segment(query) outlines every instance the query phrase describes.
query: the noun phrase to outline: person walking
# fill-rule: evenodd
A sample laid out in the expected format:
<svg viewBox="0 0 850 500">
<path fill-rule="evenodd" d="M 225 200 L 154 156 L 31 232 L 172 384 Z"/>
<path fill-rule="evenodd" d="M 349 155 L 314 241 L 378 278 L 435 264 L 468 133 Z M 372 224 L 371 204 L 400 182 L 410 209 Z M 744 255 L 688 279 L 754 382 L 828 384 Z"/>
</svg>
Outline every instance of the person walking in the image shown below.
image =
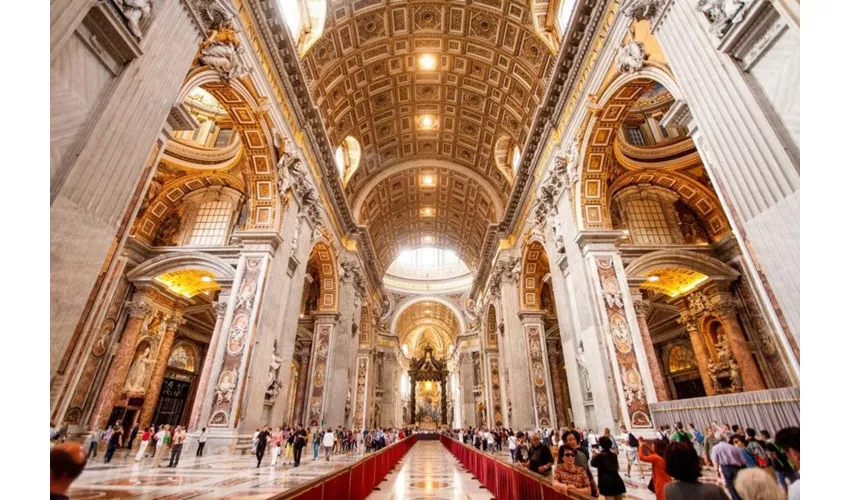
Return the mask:
<svg viewBox="0 0 850 500">
<path fill-rule="evenodd" d="M 684 431 L 684 426 L 682 422 L 676 422 L 675 427 L 675 431 L 672 435 L 670 439 L 674 442 L 691 442 L 691 439 L 688 433 Z"/>
<path fill-rule="evenodd" d="M 258 437 L 260 433 L 260 429 L 258 427 L 252 437 L 252 452 L 255 456 L 256 455 L 258 443 Z"/>
<path fill-rule="evenodd" d="M 87 460 L 90 457 L 96 457 L 97 453 L 98 443 L 102 436 L 102 431 L 96 428 L 92 432 L 87 441 L 87 447 L 88 451 L 86 457 Z"/>
<path fill-rule="evenodd" d="M 711 459 L 718 472 L 718 476 L 724 480 L 732 500 L 741 500 L 734 486 L 735 478 L 738 472 L 747 466 L 745 458 L 741 450 L 729 442 L 721 439 L 711 450 Z M 671 476 L 676 477 L 669 471 L 670 465 L 668 459 L 667 468 Z M 731 438 L 740 441 L 738 437 Z"/>
<path fill-rule="evenodd" d="M 270 442 L 272 459 L 271 460 L 271 466 L 274 468 L 277 464 L 277 460 L 281 453 L 281 449 L 284 442 L 284 437 L 282 427 L 278 426 L 275 431 L 271 436 Z"/>
<path fill-rule="evenodd" d="M 287 428 L 283 433 L 283 443 L 284 465 L 293 463 L 294 457 L 295 429 L 291 428 Z"/>
<path fill-rule="evenodd" d="M 632 465 L 636 466 L 639 472 L 641 481 L 644 477 L 642 468 L 642 464 L 638 459 L 638 450 L 640 443 L 633 433 L 629 432 L 625 425 L 621 425 L 620 443 L 625 452 L 627 464 L 627 477 L 631 477 Z"/>
<path fill-rule="evenodd" d="M 196 457 L 200 457 L 203 456 L 203 451 L 207 440 L 208 434 L 206 428 L 202 428 L 201 434 L 198 439 L 198 448 L 196 453 Z"/>
<path fill-rule="evenodd" d="M 330 461 L 330 457 L 333 452 L 333 449 L 336 441 L 334 433 L 332 428 L 328 428 L 325 433 L 322 439 L 322 445 L 324 449 L 325 453 L 326 461 Z"/>
<path fill-rule="evenodd" d="M 704 446 L 705 438 L 702 432 L 697 429 L 693 423 L 688 423 L 688 433 L 692 444 L 699 457 L 703 457 L 704 453 Z"/>
<path fill-rule="evenodd" d="M 799 427 L 786 427 L 778 431 L 775 438 L 775 444 L 784 451 L 796 470 L 799 477 L 800 465 L 800 431 Z M 788 500 L 800 500 L 800 479 L 798 479 L 788 487 Z"/>
<path fill-rule="evenodd" d="M 318 460 L 320 444 L 321 442 L 321 433 L 318 431 L 313 434 L 313 461 Z M 369 442 L 366 446 L 368 447 Z"/>
<path fill-rule="evenodd" d="M 259 468 L 263 457 L 265 453 L 271 434 L 268 426 L 264 426 L 257 436 L 256 456 L 257 458 L 257 468 Z"/>
<path fill-rule="evenodd" d="M 507 440 L 512 463 L 516 463 L 516 455 L 515 457 L 518 441 L 517 437 L 512 433 L 508 436 Z"/>
<path fill-rule="evenodd" d="M 128 449 L 132 449 L 133 445 L 133 443 L 138 434 L 139 430 L 139 423 L 135 422 L 129 434 L 129 437 L 127 441 L 127 445 L 126 448 Z"/>
<path fill-rule="evenodd" d="M 294 467 L 298 467 L 300 464 L 303 448 L 307 445 L 307 432 L 304 427 L 298 424 L 293 443 L 293 455 Z M 314 461 L 317 457 L 318 453 L 314 450 Z"/>
<path fill-rule="evenodd" d="M 162 459 L 166 447 L 168 447 L 171 439 L 170 426 L 166 424 L 167 425 L 162 426 L 160 430 L 156 435 L 156 442 L 155 455 L 154 453 L 152 468 L 158 468 Z"/>
<path fill-rule="evenodd" d="M 666 463 L 664 458 L 667 446 L 666 442 L 657 439 L 653 441 L 651 447 L 641 438 L 639 441 L 639 459 L 643 462 L 647 462 L 651 464 L 651 473 L 652 475 L 649 486 L 649 490 L 655 493 L 656 500 L 665 500 L 665 486 L 672 480 L 666 470 Z"/>
<path fill-rule="evenodd" d="M 177 426 L 172 437 L 172 446 L 170 459 L 168 467 L 171 468 L 176 468 L 179 462 L 179 459 L 182 452 L 182 448 L 186 438 L 186 434 L 181 426 Z"/>
<path fill-rule="evenodd" d="M 673 442 L 668 445 L 664 456 L 666 472 L 677 481 L 672 481 L 664 487 L 665 500 L 729 500 L 721 487 L 715 484 L 703 483 L 699 481 L 701 470 L 699 458 L 690 442 Z M 724 455 L 731 449 L 731 453 L 737 453 L 731 444 L 724 442 L 729 449 L 723 448 L 718 449 L 722 444 L 715 448 L 715 452 Z M 732 500 L 738 500 L 737 492 Z M 731 491 L 735 491 L 733 484 Z"/>
<path fill-rule="evenodd" d="M 144 456 L 145 452 L 148 447 L 150 443 L 151 438 L 153 434 L 153 427 L 144 430 L 141 440 L 142 439 L 139 450 L 135 457 L 135 462 L 139 462 Z"/>
<path fill-rule="evenodd" d="M 598 439 L 599 452 L 594 451 L 594 455 L 591 460 L 591 465 L 597 469 L 598 473 L 598 487 L 600 495 L 604 496 L 607 500 L 623 500 L 626 490 L 624 483 L 618 472 L 618 463 L 617 456 L 611 451 L 612 445 L 612 440 L 608 437 L 604 435 Z"/>
<path fill-rule="evenodd" d="M 122 446 L 123 442 L 123 428 L 119 426 L 115 429 L 113 431 L 110 437 L 104 459 L 104 463 L 109 463 L 117 449 Z"/>
</svg>

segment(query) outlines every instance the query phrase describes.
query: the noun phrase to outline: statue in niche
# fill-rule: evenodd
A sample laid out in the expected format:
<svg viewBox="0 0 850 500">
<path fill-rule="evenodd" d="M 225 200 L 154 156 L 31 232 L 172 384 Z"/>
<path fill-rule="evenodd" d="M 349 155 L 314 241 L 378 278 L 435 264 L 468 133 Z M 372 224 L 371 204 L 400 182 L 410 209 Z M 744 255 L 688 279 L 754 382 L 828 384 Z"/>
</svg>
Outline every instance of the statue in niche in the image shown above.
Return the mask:
<svg viewBox="0 0 850 500">
<path fill-rule="evenodd" d="M 153 240 L 153 246 L 177 246 L 181 225 L 185 209 L 183 205 L 181 205 L 169 213 L 161 222 L 157 233 Z"/>
<path fill-rule="evenodd" d="M 131 365 L 125 382 L 123 390 L 129 393 L 143 393 L 145 390 L 150 366 L 156 361 L 152 358 L 151 349 L 148 345 L 142 353 L 138 355 Z"/>
<path fill-rule="evenodd" d="M 693 212 L 683 203 L 679 199 L 673 204 L 678 216 L 680 230 L 685 244 L 709 244 L 708 234 L 700 221 Z"/>
<path fill-rule="evenodd" d="M 272 352 L 272 357 L 269 368 L 267 380 L 267 389 L 265 395 L 266 402 L 274 402 L 280 391 L 282 385 L 278 379 L 281 365 L 283 360 L 277 353 L 278 347 L 278 343 L 275 339 Z"/>
<path fill-rule="evenodd" d="M 586 396 L 587 399 L 592 399 L 591 384 L 589 374 L 589 367 L 586 359 L 584 353 L 583 341 L 579 341 L 578 352 L 576 356 L 577 362 L 580 368 L 581 373 L 583 381 L 584 381 Z"/>
<path fill-rule="evenodd" d="M 350 414 L 351 410 L 351 391 L 349 387 L 347 394 L 344 410 L 345 415 L 347 418 Z"/>
<path fill-rule="evenodd" d="M 245 50 L 240 44 L 236 33 L 230 26 L 223 26 L 219 29 L 212 31 L 208 39 L 201 43 L 199 61 L 217 72 L 222 80 L 226 82 L 232 79 L 241 78 L 249 72 L 249 68 L 243 64 L 241 58 Z"/>
<path fill-rule="evenodd" d="M 741 392 L 743 389 L 743 384 L 739 365 L 733 357 L 729 362 L 729 374 L 732 384 L 731 388 L 733 392 Z"/>
</svg>

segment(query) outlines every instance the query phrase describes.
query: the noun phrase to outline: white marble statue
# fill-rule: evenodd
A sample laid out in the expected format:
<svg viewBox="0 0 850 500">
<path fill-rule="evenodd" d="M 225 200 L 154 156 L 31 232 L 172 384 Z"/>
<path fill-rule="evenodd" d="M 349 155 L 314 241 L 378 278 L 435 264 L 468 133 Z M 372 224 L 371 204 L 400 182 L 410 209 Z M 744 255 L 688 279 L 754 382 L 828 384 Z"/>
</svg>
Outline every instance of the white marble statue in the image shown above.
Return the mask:
<svg viewBox="0 0 850 500">
<path fill-rule="evenodd" d="M 140 26 L 141 21 L 149 18 L 152 11 L 152 4 L 151 0 L 117 0 L 115 2 L 120 9 L 127 20 L 127 25 L 132 34 L 141 40 L 142 34 Z"/>
<path fill-rule="evenodd" d="M 130 368 L 124 386 L 124 391 L 134 393 L 145 391 L 148 376 L 149 368 L 155 361 L 152 357 L 150 347 L 146 347 L 144 352 L 137 356 Z"/>
<path fill-rule="evenodd" d="M 266 399 L 273 401 L 279 393 L 280 383 L 278 379 L 280 369 L 283 359 L 278 355 L 277 351 L 278 347 L 277 340 L 275 340 L 272 352 L 272 355 L 267 378 L 267 384 Z"/>
<path fill-rule="evenodd" d="M 631 41 L 620 47 L 615 58 L 615 61 L 618 71 L 625 73 L 633 73 L 638 71 L 643 67 L 646 56 L 644 47 L 641 42 Z"/>
<path fill-rule="evenodd" d="M 244 48 L 235 41 L 236 35 L 231 30 L 227 30 L 227 33 L 215 34 L 203 44 L 200 50 L 200 61 L 214 70 L 218 73 L 222 80 L 227 81 L 244 76 L 250 70 L 241 62 L 241 56 L 244 52 Z"/>
<path fill-rule="evenodd" d="M 576 358 L 581 371 L 582 375 L 585 385 L 585 389 L 588 396 L 592 395 L 588 363 L 585 357 L 583 343 L 579 343 L 578 352 Z"/>
</svg>

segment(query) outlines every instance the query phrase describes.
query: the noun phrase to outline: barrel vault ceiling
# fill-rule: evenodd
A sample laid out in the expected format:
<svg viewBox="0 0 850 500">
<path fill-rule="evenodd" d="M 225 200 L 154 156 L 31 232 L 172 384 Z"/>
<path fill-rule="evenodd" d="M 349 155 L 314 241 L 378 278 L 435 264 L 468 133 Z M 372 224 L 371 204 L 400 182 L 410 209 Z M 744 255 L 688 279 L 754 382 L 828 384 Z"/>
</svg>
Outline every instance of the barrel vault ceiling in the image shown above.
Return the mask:
<svg viewBox="0 0 850 500">
<path fill-rule="evenodd" d="M 323 35 L 307 52 L 302 64 L 333 148 L 350 135 L 362 145 L 362 156 L 359 168 L 344 189 L 349 201 L 365 200 L 355 218 L 370 229 L 381 272 L 387 268 L 400 250 L 424 244 L 453 249 L 473 270 L 477 265 L 487 225 L 495 222 L 510 194 L 511 182 L 496 166 L 510 150 L 504 144 L 524 145 L 553 64 L 554 54 L 537 33 L 532 20 L 531 2 L 512 0 L 422 1 L 410 2 L 330 0 Z M 386 174 L 391 167 L 415 160 L 435 160 L 458 168 L 432 168 L 434 186 L 423 190 L 421 176 L 430 169 L 420 161 L 415 168 L 401 170 L 376 183 L 372 180 Z M 434 55 L 437 67 L 432 70 L 422 69 L 421 55 Z M 430 129 L 421 122 L 426 114 L 435 121 Z M 428 207 L 435 211 L 430 215 L 423 215 Z"/>
</svg>

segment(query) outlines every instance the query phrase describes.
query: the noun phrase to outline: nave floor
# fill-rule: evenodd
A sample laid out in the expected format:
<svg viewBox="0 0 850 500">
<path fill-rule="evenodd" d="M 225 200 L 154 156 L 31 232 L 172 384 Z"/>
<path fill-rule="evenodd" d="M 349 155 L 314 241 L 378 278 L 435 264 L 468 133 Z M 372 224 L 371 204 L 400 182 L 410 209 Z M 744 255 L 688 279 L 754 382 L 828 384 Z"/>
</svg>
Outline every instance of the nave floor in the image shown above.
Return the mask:
<svg viewBox="0 0 850 500">
<path fill-rule="evenodd" d="M 482 488 L 479 481 L 471 479 L 471 475 L 463 469 L 451 453 L 438 441 L 418 441 L 402 460 L 394 471 L 387 476 L 387 480 L 379 485 L 380 491 L 375 491 L 366 499 L 371 500 L 406 500 L 429 499 L 464 500 L 489 500 L 493 497 L 488 490 Z"/>
<path fill-rule="evenodd" d="M 178 466 L 172 469 L 166 468 L 169 456 L 165 455 L 160 468 L 151 468 L 152 459 L 147 457 L 139 463 L 134 462 L 135 449 L 129 453 L 125 450 L 117 451 L 110 464 L 103 463 L 103 452 L 99 452 L 98 457 L 90 459 L 84 472 L 75 482 L 70 492 L 71 500 L 108 499 L 171 500 L 198 499 L 263 499 L 300 485 L 353 463 L 361 456 L 354 453 L 333 456 L 330 462 L 321 459 L 313 461 L 312 446 L 304 449 L 301 465 L 297 468 L 278 462 L 277 468 L 270 467 L 271 455 L 267 452 L 260 468 L 256 468 L 256 458 L 251 455 L 224 455 L 197 457 L 183 453 Z"/>
</svg>

